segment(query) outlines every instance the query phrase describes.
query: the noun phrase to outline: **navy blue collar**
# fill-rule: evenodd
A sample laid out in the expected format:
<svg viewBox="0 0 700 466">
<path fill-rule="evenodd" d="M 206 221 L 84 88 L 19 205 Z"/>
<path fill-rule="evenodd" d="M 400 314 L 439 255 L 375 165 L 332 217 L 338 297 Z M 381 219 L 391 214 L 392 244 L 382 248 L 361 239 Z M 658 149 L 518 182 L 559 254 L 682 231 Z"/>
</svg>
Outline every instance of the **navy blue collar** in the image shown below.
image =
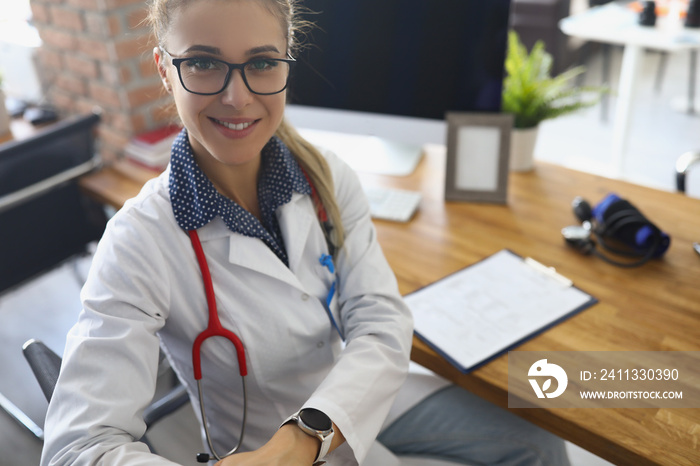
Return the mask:
<svg viewBox="0 0 700 466">
<path fill-rule="evenodd" d="M 311 188 L 302 170 L 289 150 L 278 137 L 271 138 L 261 152 L 262 162 L 258 190 L 259 204 L 262 222 L 235 202 L 219 193 L 197 164 L 190 146 L 186 129 L 183 129 L 172 145 L 169 181 L 170 198 L 175 218 L 179 226 L 185 230 L 197 229 L 203 227 L 219 215 L 231 231 L 263 240 L 283 262 L 287 263 L 286 253 L 276 214 L 277 208 L 289 202 L 294 192 L 311 195 Z"/>
</svg>

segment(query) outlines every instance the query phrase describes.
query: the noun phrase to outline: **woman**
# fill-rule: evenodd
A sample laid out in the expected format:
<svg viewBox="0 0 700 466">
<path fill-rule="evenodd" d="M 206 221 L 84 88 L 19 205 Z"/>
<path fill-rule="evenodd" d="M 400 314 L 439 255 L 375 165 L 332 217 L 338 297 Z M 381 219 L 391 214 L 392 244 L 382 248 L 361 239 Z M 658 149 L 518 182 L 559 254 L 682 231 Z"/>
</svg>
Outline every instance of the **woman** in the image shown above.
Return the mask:
<svg viewBox="0 0 700 466">
<path fill-rule="evenodd" d="M 68 337 L 62 370 L 48 411 L 42 464 L 172 464 L 138 442 L 145 429 L 141 414 L 153 397 L 160 346 L 184 385 L 206 430 L 205 439 L 221 459 L 219 465 L 308 465 L 325 460 L 332 465 L 359 464 L 367 457 L 407 374 L 412 331 L 411 315 L 399 296 L 394 276 L 380 251 L 360 185 L 350 169 L 330 153 L 322 155 L 283 122 L 287 78 L 292 65 L 295 26 L 292 1 L 282 0 L 157 0 L 151 2 L 151 20 L 159 43 L 153 54 L 166 91 L 172 94 L 184 128 L 174 144 L 169 168 L 115 215 L 99 245 L 82 296 L 84 310 Z M 218 337 L 205 340 L 201 352 L 203 418 L 192 351 L 196 339 L 208 326 L 208 310 L 216 306 L 222 327 L 235 333 L 234 343 Z M 401 427 L 415 428 L 410 419 L 421 419 L 420 407 L 437 405 L 456 411 L 441 400 L 451 389 L 441 391 L 405 414 L 384 432 L 385 442 L 400 451 L 404 438 Z M 451 452 L 432 452 L 433 456 L 455 457 Z M 240 450 L 225 457 L 241 438 Z M 213 293 L 205 292 L 210 274 Z M 244 392 L 239 374 L 246 373 Z"/>
</svg>

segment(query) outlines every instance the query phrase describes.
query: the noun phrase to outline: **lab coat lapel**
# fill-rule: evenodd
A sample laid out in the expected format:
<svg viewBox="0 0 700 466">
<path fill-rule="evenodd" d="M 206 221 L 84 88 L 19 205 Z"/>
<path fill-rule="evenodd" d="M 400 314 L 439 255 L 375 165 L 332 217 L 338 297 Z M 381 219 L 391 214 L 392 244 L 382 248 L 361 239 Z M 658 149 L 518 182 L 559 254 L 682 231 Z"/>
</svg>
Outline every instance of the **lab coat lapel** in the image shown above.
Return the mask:
<svg viewBox="0 0 700 466">
<path fill-rule="evenodd" d="M 313 233 L 312 229 L 314 222 L 318 222 L 310 197 L 297 193 L 293 193 L 292 200 L 278 209 L 278 218 L 288 257 L 289 268 L 259 239 L 231 233 L 222 220 L 218 217 L 204 227 L 199 229 L 201 241 L 215 240 L 223 236 L 230 236 L 229 257 L 229 262 L 238 266 L 243 267 L 282 281 L 300 289 L 304 289 L 294 273 L 298 268 L 303 258 L 305 249 L 312 243 L 325 241 L 319 232 L 320 238 L 309 238 Z M 324 250 L 319 245 L 319 251 Z"/>
<path fill-rule="evenodd" d="M 202 243 L 226 237 L 230 235 L 230 231 L 227 227 L 224 222 L 221 218 L 217 216 L 207 224 L 197 230 L 199 238 Z"/>
<path fill-rule="evenodd" d="M 294 192 L 291 201 L 280 208 L 278 215 L 278 219 L 283 237 L 285 242 L 289 263 L 289 270 L 296 271 L 303 257 L 304 251 L 311 242 L 309 237 L 312 233 L 312 226 L 318 221 L 314 213 L 314 209 L 309 196 L 304 195 Z"/>
<path fill-rule="evenodd" d="M 254 271 L 289 284 L 297 288 L 302 288 L 298 280 L 294 275 L 266 244 L 262 240 L 237 234 L 231 236 L 230 243 L 229 262 L 238 266 L 247 268 Z"/>
<path fill-rule="evenodd" d="M 228 262 L 239 267 L 243 267 L 287 283 L 301 289 L 301 284 L 294 275 L 264 242 L 259 239 L 231 232 L 219 216 L 208 224 L 198 230 L 200 239 L 205 248 L 214 251 L 218 250 L 216 246 L 207 248 L 206 243 L 223 239 L 228 239 L 228 248 L 219 252 L 223 254 L 228 254 Z"/>
</svg>

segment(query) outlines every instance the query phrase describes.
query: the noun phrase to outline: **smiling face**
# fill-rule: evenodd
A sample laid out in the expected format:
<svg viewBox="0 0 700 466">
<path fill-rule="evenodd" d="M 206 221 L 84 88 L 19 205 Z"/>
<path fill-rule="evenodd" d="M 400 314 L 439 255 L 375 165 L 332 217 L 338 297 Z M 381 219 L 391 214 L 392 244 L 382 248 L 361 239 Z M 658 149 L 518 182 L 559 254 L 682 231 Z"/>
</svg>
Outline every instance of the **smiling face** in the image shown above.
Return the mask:
<svg viewBox="0 0 700 466">
<path fill-rule="evenodd" d="M 154 53 L 163 82 L 167 90 L 173 94 L 179 115 L 188 132 L 190 143 L 200 166 L 207 172 L 206 167 L 236 167 L 252 163 L 258 165 L 260 152 L 279 126 L 283 116 L 286 92 L 264 96 L 251 93 L 245 85 L 239 70 L 234 70 L 226 87 L 221 93 L 209 96 L 192 94 L 184 89 L 178 77 L 178 72 L 163 53 L 156 49 Z M 286 58 L 287 42 L 283 28 L 277 18 L 259 2 L 254 0 L 201 0 L 188 3 L 175 12 L 162 47 L 175 58 L 212 58 L 234 63 L 244 63 L 257 58 Z"/>
</svg>

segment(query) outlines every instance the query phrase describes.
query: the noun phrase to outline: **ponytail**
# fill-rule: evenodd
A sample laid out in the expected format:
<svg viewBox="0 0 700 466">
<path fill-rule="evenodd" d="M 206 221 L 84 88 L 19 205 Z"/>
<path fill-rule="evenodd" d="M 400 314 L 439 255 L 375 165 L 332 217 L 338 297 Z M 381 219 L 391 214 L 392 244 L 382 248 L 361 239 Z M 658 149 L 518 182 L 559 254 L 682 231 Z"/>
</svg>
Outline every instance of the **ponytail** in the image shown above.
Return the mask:
<svg viewBox="0 0 700 466">
<path fill-rule="evenodd" d="M 335 250 L 339 251 L 344 245 L 344 230 L 338 205 L 336 200 L 333 179 L 328 163 L 321 153 L 310 143 L 303 138 L 287 121 L 283 120 L 277 130 L 276 134 L 289 149 L 299 164 L 306 173 L 317 192 L 333 228 L 326 232 L 328 241 L 335 246 Z"/>
</svg>

